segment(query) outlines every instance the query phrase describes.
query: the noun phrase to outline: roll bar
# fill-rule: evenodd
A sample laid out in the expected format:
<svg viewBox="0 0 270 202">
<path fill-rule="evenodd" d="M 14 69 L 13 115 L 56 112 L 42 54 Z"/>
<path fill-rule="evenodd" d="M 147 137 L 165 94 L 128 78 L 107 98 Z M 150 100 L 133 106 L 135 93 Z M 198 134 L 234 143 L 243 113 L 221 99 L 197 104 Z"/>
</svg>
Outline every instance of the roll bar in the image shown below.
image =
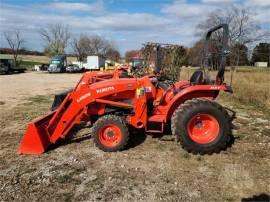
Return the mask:
<svg viewBox="0 0 270 202">
<path fill-rule="evenodd" d="M 208 61 L 209 57 L 209 41 L 213 33 L 221 29 L 223 29 L 222 45 L 221 58 L 220 67 L 219 65 L 218 72 L 216 78 L 216 82 L 217 84 L 221 84 L 223 82 L 224 78 L 224 74 L 227 61 L 227 57 L 230 51 L 229 51 L 228 47 L 229 29 L 228 24 L 221 24 L 209 30 L 208 31 L 205 38 L 205 45 L 204 50 L 205 48 L 205 54 L 204 67 L 208 67 L 209 65 Z"/>
</svg>

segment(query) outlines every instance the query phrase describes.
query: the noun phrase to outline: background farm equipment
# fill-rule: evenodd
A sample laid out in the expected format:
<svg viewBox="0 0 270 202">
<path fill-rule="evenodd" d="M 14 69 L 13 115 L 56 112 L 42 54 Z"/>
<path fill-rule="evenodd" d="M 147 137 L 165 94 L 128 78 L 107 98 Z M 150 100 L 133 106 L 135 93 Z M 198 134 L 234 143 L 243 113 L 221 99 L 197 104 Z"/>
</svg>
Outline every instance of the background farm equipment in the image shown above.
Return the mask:
<svg viewBox="0 0 270 202">
<path fill-rule="evenodd" d="M 92 134 L 97 147 L 104 151 L 118 151 L 123 149 L 127 146 L 130 136 L 130 131 L 135 130 L 141 130 L 151 133 L 164 133 L 165 126 L 171 126 L 172 133 L 186 150 L 193 153 L 210 154 L 225 149 L 229 142 L 231 133 L 231 129 L 230 118 L 227 111 L 219 104 L 213 101 L 218 95 L 220 91 L 232 92 L 231 87 L 224 83 L 224 73 L 228 51 L 228 27 L 225 23 L 210 30 L 206 35 L 205 54 L 206 59 L 204 64 L 207 68 L 208 42 L 212 33 L 223 28 L 223 46 L 221 54 L 221 61 L 218 73 L 215 80 L 210 80 L 205 71 L 201 70 L 195 71 L 189 80 L 185 81 L 177 82 L 168 81 L 168 79 L 160 74 L 161 70 L 157 61 L 153 73 L 139 78 L 130 78 L 124 71 L 105 71 L 87 72 L 82 77 L 74 89 L 61 95 L 56 96 L 52 112 L 42 118 L 34 120 L 29 123 L 26 133 L 23 138 L 18 153 L 23 154 L 40 154 L 46 151 L 51 144 L 55 144 L 60 138 L 64 139 L 75 124 L 88 123 L 92 125 Z M 157 49 L 157 59 L 159 53 Z"/>
<path fill-rule="evenodd" d="M 26 69 L 25 68 L 17 67 L 16 64 L 15 60 L 10 56 L 6 55 L 2 55 L 1 53 L 0 58 L 0 73 L 7 74 L 13 73 L 15 72 L 22 73 L 26 71 Z"/>
</svg>

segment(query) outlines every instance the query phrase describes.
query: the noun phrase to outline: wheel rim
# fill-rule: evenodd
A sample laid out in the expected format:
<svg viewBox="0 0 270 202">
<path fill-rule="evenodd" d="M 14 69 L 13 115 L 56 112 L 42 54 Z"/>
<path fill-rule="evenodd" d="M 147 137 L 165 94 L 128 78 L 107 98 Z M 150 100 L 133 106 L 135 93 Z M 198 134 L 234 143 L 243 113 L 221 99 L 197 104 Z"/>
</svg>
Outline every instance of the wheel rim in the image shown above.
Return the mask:
<svg viewBox="0 0 270 202">
<path fill-rule="evenodd" d="M 212 116 L 208 114 L 196 114 L 188 123 L 187 128 L 189 137 L 195 142 L 201 144 L 207 144 L 213 142 L 217 137 L 219 133 L 220 129 L 217 119 Z"/>
<path fill-rule="evenodd" d="M 98 136 L 99 136 L 100 143 L 108 147 L 113 147 L 117 145 L 120 141 L 122 138 L 122 133 L 119 127 L 118 127 L 114 125 L 110 124 L 101 128 L 101 129 Z"/>
</svg>

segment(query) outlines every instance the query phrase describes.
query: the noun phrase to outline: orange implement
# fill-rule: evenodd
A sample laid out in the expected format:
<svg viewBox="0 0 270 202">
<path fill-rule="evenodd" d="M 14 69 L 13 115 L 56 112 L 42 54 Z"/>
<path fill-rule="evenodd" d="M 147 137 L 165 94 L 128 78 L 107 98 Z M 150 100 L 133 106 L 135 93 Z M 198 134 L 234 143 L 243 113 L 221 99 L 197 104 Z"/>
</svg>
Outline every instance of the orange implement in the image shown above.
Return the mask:
<svg viewBox="0 0 270 202">
<path fill-rule="evenodd" d="M 52 112 L 44 117 L 36 119 L 30 122 L 28 125 L 26 132 L 23 137 L 17 153 L 20 154 L 34 154 L 38 155 L 44 153 L 51 143 L 50 140 L 50 136 L 47 130 L 47 127 L 49 123 L 55 112 Z"/>
</svg>

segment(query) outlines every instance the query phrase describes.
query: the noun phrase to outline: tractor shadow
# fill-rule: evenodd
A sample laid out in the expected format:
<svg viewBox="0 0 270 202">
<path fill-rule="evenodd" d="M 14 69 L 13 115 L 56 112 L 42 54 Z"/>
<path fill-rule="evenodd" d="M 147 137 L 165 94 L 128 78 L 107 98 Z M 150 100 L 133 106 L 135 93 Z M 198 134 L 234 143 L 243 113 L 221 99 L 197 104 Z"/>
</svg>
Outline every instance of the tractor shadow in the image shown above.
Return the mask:
<svg viewBox="0 0 270 202">
<path fill-rule="evenodd" d="M 134 148 L 143 143 L 144 143 L 147 137 L 147 135 L 144 131 L 136 130 L 129 130 L 133 132 L 130 132 L 130 138 L 126 148 L 123 150 L 128 150 L 132 148 Z"/>
<path fill-rule="evenodd" d="M 81 129 L 89 128 L 89 132 L 90 130 L 90 128 L 85 126 L 86 125 L 75 125 L 68 134 L 65 139 L 59 139 L 56 144 L 52 144 L 48 149 L 48 151 L 52 150 L 61 146 L 77 143 L 79 143 L 86 140 L 91 139 L 92 135 L 88 132 L 79 136 L 76 136 Z"/>
<path fill-rule="evenodd" d="M 170 123 L 169 123 L 165 125 L 163 133 L 147 133 L 142 130 L 138 130 L 133 128 L 130 128 L 130 138 L 126 148 L 123 150 L 128 150 L 132 148 L 134 148 L 141 144 L 145 142 L 147 136 L 152 136 L 152 138 L 156 138 L 160 141 L 169 141 L 171 142 L 176 141 L 175 136 L 173 136 L 171 130 Z M 70 144 L 79 143 L 81 142 L 92 138 L 92 136 L 90 132 L 91 130 L 89 126 L 83 124 L 81 125 L 75 125 L 71 130 L 65 139 L 61 139 L 56 143 L 58 144 L 52 144 L 48 149 L 48 151 L 52 150 L 60 146 L 62 146 Z M 232 147 L 235 142 L 235 140 L 239 138 L 240 137 L 234 137 L 233 133 L 229 134 L 229 140 L 225 149 L 226 150 Z M 231 128 L 236 129 L 232 122 L 236 117 L 236 112 L 228 108 L 226 108 L 230 117 Z M 76 136 L 78 132 L 82 129 L 86 129 L 87 127 L 89 132 L 88 132 L 79 136 Z M 171 138 L 162 138 L 165 136 L 169 136 Z"/>
<path fill-rule="evenodd" d="M 92 138 L 91 131 L 90 127 L 83 125 L 75 125 L 72 129 L 68 134 L 65 139 L 59 139 L 56 144 L 52 144 L 48 149 L 48 151 L 52 150 L 61 146 L 77 143 L 79 143 L 83 141 L 88 140 Z M 137 146 L 141 144 L 146 140 L 147 136 L 147 135 L 144 131 L 132 130 L 131 131 L 133 132 L 130 132 L 130 138 L 128 143 L 125 149 L 123 150 L 128 150 Z M 90 129 L 85 134 L 81 134 L 78 136 L 77 137 L 78 132 L 82 129 L 86 129 L 86 128 Z"/>
<path fill-rule="evenodd" d="M 227 148 L 231 148 L 235 142 L 236 139 L 239 139 L 239 137 L 235 137 L 233 134 L 233 130 L 232 132 L 233 129 L 238 130 L 239 128 L 235 125 L 233 124 L 234 118 L 235 120 L 237 116 L 236 115 L 236 111 L 232 110 L 231 108 L 225 107 L 225 109 L 227 112 L 229 116 L 229 120 L 231 129 L 231 133 L 229 135 L 229 140 L 227 146 Z"/>
<path fill-rule="evenodd" d="M 267 194 L 263 193 L 259 195 L 255 195 L 249 198 L 243 198 L 242 197 L 241 202 L 265 202 L 263 201 L 267 202 L 270 201 L 270 196 Z"/>
</svg>

